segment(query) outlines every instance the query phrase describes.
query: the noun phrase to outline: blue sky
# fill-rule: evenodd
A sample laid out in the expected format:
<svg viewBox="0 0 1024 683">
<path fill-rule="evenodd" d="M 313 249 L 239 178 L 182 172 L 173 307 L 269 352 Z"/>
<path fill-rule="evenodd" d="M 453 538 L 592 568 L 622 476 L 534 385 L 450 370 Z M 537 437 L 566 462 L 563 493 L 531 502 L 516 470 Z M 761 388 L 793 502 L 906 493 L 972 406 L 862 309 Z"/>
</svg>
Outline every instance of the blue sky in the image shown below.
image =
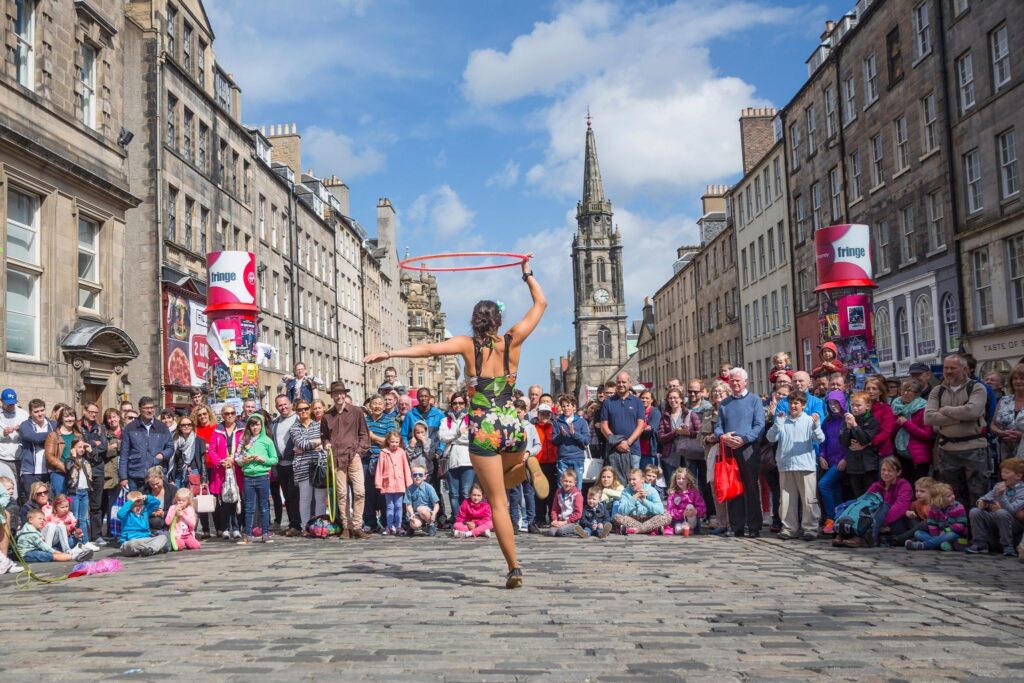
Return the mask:
<svg viewBox="0 0 1024 683">
<path fill-rule="evenodd" d="M 839 18 L 854 1 L 728 0 L 583 0 L 550 2 L 471 0 L 207 0 L 218 60 L 243 88 L 242 118 L 248 126 L 296 122 L 303 137 L 303 165 L 321 177 L 336 174 L 350 185 L 352 215 L 373 232 L 378 196 L 390 197 L 399 215 L 398 244 L 416 254 L 471 250 L 534 251 L 536 270 L 551 302 L 543 322 L 524 349 L 519 381 L 547 383 L 548 360 L 573 347 L 569 246 L 575 227 L 575 206 L 581 194 L 586 109 L 591 109 L 605 187 L 623 235 L 627 305 L 630 318 L 639 316 L 642 301 L 670 276 L 675 246 L 695 240 L 700 196 L 705 184 L 734 182 L 741 168 L 737 117 L 744 106 L 783 106 L 806 79 L 805 60 L 817 44 L 825 18 Z M 511 269 L 438 276 L 450 330 L 464 334 L 472 305 L 480 298 L 503 299 L 509 323 L 523 314 L 529 304 L 526 288 Z"/>
</svg>

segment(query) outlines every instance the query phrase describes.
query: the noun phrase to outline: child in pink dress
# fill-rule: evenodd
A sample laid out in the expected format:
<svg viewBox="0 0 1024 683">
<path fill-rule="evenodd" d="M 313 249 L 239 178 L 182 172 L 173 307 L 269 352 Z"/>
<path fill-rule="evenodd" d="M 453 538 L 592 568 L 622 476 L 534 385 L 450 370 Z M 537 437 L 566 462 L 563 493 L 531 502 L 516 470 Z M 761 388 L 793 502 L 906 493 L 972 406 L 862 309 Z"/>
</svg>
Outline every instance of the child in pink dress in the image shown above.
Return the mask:
<svg viewBox="0 0 1024 683">
<path fill-rule="evenodd" d="M 468 538 L 483 535 L 489 538 L 493 528 L 492 513 L 490 505 L 484 498 L 482 489 L 478 484 L 474 483 L 471 488 L 469 498 L 462 502 L 455 522 L 453 526 L 453 535 L 457 538 L 461 537 Z"/>
<path fill-rule="evenodd" d="M 192 492 L 187 488 L 182 488 L 177 491 L 174 502 L 167 511 L 165 520 L 173 549 L 178 551 L 187 549 L 196 550 L 201 548 L 199 540 L 195 536 L 194 532 L 196 525 L 196 514 L 192 504 Z"/>
<path fill-rule="evenodd" d="M 384 495 L 386 503 L 386 528 L 385 535 L 399 535 L 402 528 L 403 502 L 406 489 L 412 484 L 411 470 L 405 452 L 401 447 L 401 434 L 397 431 L 392 431 L 386 437 L 386 448 L 381 449 L 375 476 L 375 486 Z"/>
</svg>

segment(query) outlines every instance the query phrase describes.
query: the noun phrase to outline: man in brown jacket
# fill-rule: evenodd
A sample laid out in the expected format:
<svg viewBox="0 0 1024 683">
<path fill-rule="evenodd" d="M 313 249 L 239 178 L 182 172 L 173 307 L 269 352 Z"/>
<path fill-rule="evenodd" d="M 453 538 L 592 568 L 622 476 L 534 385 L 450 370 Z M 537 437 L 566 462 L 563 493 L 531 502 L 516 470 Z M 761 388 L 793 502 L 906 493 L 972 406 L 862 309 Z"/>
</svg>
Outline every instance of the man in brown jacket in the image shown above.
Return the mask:
<svg viewBox="0 0 1024 683">
<path fill-rule="evenodd" d="M 321 436 L 323 441 L 330 444 L 334 460 L 336 476 L 336 498 L 342 522 L 342 538 L 369 538 L 361 526 L 365 497 L 361 457 L 370 447 L 369 430 L 362 410 L 347 401 L 348 390 L 342 381 L 334 381 L 330 387 L 330 394 L 335 405 L 324 414 L 321 424 Z M 348 510 L 348 489 L 350 485 L 353 493 L 353 508 L 351 517 Z"/>
<path fill-rule="evenodd" d="M 955 495 L 967 509 L 973 508 L 978 498 L 985 494 L 989 487 L 990 461 L 987 441 L 984 432 L 986 411 L 987 391 L 983 383 L 970 380 L 966 358 L 952 353 L 943 360 L 943 382 L 931 391 L 925 409 L 925 422 L 935 428 L 938 435 L 936 469 L 939 478 L 953 487 Z"/>
</svg>

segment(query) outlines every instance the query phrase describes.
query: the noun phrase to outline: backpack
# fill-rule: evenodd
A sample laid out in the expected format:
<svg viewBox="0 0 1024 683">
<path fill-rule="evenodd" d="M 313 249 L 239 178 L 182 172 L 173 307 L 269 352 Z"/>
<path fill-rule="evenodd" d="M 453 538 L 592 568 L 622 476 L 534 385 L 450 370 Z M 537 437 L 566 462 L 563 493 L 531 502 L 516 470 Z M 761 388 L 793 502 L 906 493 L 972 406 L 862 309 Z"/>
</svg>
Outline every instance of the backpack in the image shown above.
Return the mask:
<svg viewBox="0 0 1024 683">
<path fill-rule="evenodd" d="M 845 503 L 837 508 L 837 516 L 834 523 L 834 529 L 837 536 L 841 538 L 862 537 L 867 537 L 872 529 L 875 514 L 884 502 L 882 496 L 876 493 L 867 493 L 856 499 Z"/>
<path fill-rule="evenodd" d="M 329 519 L 328 515 L 321 515 L 311 519 L 307 524 L 306 530 L 312 538 L 326 538 L 340 533 L 340 527 Z"/>
</svg>

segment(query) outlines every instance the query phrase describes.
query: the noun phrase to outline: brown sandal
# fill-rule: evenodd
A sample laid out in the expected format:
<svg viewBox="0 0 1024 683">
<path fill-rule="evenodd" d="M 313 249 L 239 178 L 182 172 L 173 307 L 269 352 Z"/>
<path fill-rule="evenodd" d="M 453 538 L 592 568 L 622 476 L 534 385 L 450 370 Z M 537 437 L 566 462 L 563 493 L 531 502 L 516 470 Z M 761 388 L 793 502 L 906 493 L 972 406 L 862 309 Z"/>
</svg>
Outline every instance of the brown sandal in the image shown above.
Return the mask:
<svg viewBox="0 0 1024 683">
<path fill-rule="evenodd" d="M 513 589 L 522 587 L 523 583 L 523 575 L 521 567 L 514 567 L 508 572 L 506 580 L 506 589 Z"/>
</svg>

